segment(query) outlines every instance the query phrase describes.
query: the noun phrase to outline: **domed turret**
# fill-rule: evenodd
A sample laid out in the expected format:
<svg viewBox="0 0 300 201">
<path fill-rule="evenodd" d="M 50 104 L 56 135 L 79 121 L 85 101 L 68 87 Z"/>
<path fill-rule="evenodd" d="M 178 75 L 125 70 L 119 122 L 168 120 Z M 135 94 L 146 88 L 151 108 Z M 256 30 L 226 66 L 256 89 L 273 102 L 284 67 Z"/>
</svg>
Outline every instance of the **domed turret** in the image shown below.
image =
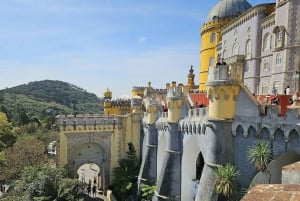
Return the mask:
<svg viewBox="0 0 300 201">
<path fill-rule="evenodd" d="M 215 5 L 208 15 L 205 23 L 208 23 L 212 21 L 227 18 L 232 18 L 237 16 L 241 14 L 252 7 L 250 3 L 249 4 L 247 0 L 222 0 L 217 4 Z"/>
<path fill-rule="evenodd" d="M 203 90 L 206 91 L 206 87 L 205 84 L 207 80 L 208 72 L 208 68 L 216 63 L 217 59 L 217 46 L 222 39 L 221 30 L 224 26 L 233 20 L 238 16 L 246 11 L 252 7 L 247 0 L 222 0 L 214 6 L 208 15 L 206 20 L 204 24 L 201 29 L 201 40 L 200 63 L 200 77 L 199 90 Z"/>
<path fill-rule="evenodd" d="M 109 99 L 109 101 L 112 97 L 112 93 L 107 87 L 107 89 L 104 93 L 104 97 L 105 99 Z"/>
</svg>

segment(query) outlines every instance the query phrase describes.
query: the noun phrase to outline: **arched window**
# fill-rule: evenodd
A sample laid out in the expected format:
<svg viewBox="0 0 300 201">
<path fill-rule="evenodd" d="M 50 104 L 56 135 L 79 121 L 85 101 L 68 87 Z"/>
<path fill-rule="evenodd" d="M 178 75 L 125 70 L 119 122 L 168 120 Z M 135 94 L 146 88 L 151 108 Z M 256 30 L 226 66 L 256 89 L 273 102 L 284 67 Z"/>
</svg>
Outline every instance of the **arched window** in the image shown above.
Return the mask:
<svg viewBox="0 0 300 201">
<path fill-rule="evenodd" d="M 285 28 L 282 26 L 278 27 L 280 26 L 276 26 L 273 30 L 273 32 L 275 36 L 275 47 L 276 49 L 281 48 L 284 46 L 284 40 Z"/>
<path fill-rule="evenodd" d="M 266 50 L 270 50 L 271 48 L 271 34 L 267 33 L 266 33 L 263 40 L 263 49 Z"/>
<path fill-rule="evenodd" d="M 280 82 L 278 81 L 274 81 L 273 84 L 272 93 L 275 94 L 278 92 L 280 86 Z"/>
<path fill-rule="evenodd" d="M 251 27 L 248 27 L 247 32 L 248 38 L 252 37 L 251 36 Z"/>
<path fill-rule="evenodd" d="M 238 55 L 239 51 L 239 47 L 238 43 L 236 43 L 233 45 L 232 52 L 233 57 L 234 55 Z"/>
<path fill-rule="evenodd" d="M 249 38 L 246 42 L 246 52 L 245 50 L 246 54 L 251 54 L 252 46 L 251 40 Z"/>
<path fill-rule="evenodd" d="M 276 42 L 277 41 L 281 41 L 282 39 L 283 34 L 281 33 L 283 32 L 279 31 L 275 33 Z"/>
<path fill-rule="evenodd" d="M 268 84 L 265 82 L 261 82 L 261 94 L 268 94 Z"/>
<path fill-rule="evenodd" d="M 276 65 L 282 64 L 282 54 L 281 53 L 277 53 L 276 55 L 275 62 Z"/>
<path fill-rule="evenodd" d="M 215 33 L 211 33 L 210 37 L 210 41 L 211 43 L 215 42 L 216 38 L 216 34 Z"/>
<path fill-rule="evenodd" d="M 238 32 L 237 28 L 234 32 L 234 38 L 237 38 Z"/>
<path fill-rule="evenodd" d="M 245 64 L 244 72 L 248 72 L 250 68 L 250 61 L 246 61 Z"/>
</svg>

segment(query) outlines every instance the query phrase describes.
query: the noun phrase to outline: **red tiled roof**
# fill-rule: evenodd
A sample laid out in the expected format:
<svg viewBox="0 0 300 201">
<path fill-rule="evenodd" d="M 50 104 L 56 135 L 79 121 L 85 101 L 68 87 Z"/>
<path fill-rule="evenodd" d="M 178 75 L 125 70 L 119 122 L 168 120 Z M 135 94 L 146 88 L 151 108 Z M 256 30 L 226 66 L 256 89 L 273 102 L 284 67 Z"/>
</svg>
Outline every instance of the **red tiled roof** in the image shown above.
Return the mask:
<svg viewBox="0 0 300 201">
<path fill-rule="evenodd" d="M 279 111 L 280 115 L 285 115 L 287 111 L 287 106 L 290 105 L 289 100 L 290 97 L 291 99 L 291 95 L 278 95 L 279 101 L 280 110 Z M 264 103 L 266 99 L 267 96 L 269 96 L 267 104 L 271 104 L 271 100 L 275 98 L 277 96 L 275 95 L 255 95 L 255 99 L 257 100 L 259 104 L 263 105 L 266 103 Z"/>
<path fill-rule="evenodd" d="M 199 104 L 202 102 L 206 105 L 204 106 L 208 106 L 209 105 L 209 101 L 207 97 L 207 94 L 201 93 L 190 93 L 190 96 L 194 104 L 196 105 L 196 103 Z"/>
<path fill-rule="evenodd" d="M 292 184 L 285 185 L 281 184 L 260 184 L 251 188 L 249 192 L 240 200 L 243 201 L 300 201 L 300 185 Z"/>
</svg>

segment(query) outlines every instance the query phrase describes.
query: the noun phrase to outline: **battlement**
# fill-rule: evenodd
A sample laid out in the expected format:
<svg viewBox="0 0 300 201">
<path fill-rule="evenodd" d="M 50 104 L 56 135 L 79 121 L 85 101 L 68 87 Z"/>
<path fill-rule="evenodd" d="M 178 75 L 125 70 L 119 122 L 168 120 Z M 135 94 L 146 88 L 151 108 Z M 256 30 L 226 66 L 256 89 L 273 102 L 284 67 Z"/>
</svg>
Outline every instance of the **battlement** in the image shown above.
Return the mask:
<svg viewBox="0 0 300 201">
<path fill-rule="evenodd" d="M 208 82 L 221 81 L 225 81 L 238 82 L 238 83 L 243 81 L 243 76 L 242 78 L 243 72 L 243 68 L 244 56 L 242 55 L 237 55 L 226 59 L 227 64 L 223 65 L 224 64 L 217 64 L 214 66 L 210 66 L 209 69 Z"/>
<path fill-rule="evenodd" d="M 208 82 L 215 81 L 219 81 L 217 80 L 224 81 L 233 81 L 242 82 L 242 66 L 221 65 L 215 65 L 217 66 L 211 66 L 209 67 L 209 71 Z"/>
<path fill-rule="evenodd" d="M 167 89 L 153 89 L 154 93 L 161 94 L 166 94 L 167 93 Z"/>
<path fill-rule="evenodd" d="M 168 86 L 167 91 L 167 98 L 170 99 L 182 99 L 184 95 L 185 89 L 186 88 L 182 85 L 184 84 L 178 84 L 178 86 L 176 86 L 176 82 L 172 82 L 172 85 Z"/>
<path fill-rule="evenodd" d="M 116 116 L 106 116 L 96 115 L 98 114 L 93 115 L 85 114 L 87 115 L 79 114 L 77 115 L 58 115 L 56 118 L 56 126 L 58 126 L 58 128 L 63 128 L 64 130 L 68 129 L 69 130 L 89 130 L 94 129 L 92 130 L 100 129 L 100 130 L 104 127 L 112 129 L 117 128 L 121 128 L 122 124 L 120 118 Z"/>
<path fill-rule="evenodd" d="M 134 86 L 133 85 L 132 90 L 143 90 L 148 87 L 142 86 Z"/>
<path fill-rule="evenodd" d="M 131 100 L 129 99 L 115 99 L 117 100 L 113 100 L 111 101 L 112 107 L 119 107 L 123 106 L 130 107 L 131 105 Z"/>
</svg>

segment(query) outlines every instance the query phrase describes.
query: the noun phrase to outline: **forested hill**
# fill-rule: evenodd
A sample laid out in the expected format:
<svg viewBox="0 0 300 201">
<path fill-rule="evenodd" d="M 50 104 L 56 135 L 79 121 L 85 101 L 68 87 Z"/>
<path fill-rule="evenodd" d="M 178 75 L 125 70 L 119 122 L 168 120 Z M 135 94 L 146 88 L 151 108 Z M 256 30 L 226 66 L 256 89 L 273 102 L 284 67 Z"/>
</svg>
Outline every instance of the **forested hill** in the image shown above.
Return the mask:
<svg viewBox="0 0 300 201">
<path fill-rule="evenodd" d="M 83 114 L 87 113 L 92 114 L 103 114 L 103 101 L 94 94 L 90 93 L 85 90 L 78 87 L 72 84 L 60 81 L 48 80 L 43 81 L 38 81 L 32 82 L 14 87 L 0 90 L 0 105 L 2 109 L 8 111 L 6 112 L 9 116 L 13 116 L 13 113 L 20 109 L 24 110 L 30 116 L 35 116 L 39 118 L 42 118 L 46 116 L 60 114 L 70 114 L 79 113 Z"/>
</svg>

